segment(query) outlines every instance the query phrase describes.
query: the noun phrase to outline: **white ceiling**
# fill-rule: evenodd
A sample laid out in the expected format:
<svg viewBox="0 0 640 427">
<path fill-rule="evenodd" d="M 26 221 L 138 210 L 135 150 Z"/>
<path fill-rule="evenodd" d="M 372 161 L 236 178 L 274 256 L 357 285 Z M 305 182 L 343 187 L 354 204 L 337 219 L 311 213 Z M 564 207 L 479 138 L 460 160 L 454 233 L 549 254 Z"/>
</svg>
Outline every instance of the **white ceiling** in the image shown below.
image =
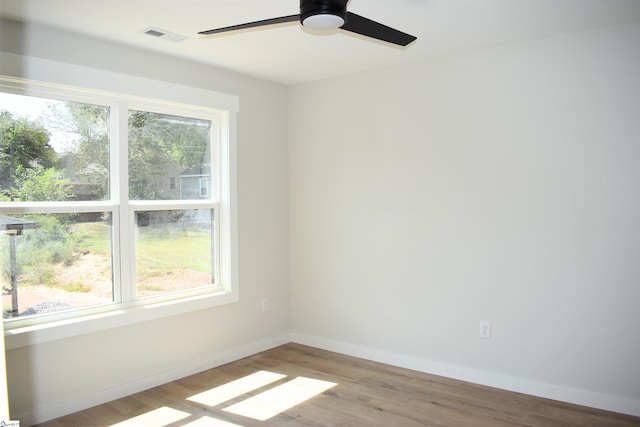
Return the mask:
<svg viewBox="0 0 640 427">
<path fill-rule="evenodd" d="M 419 60 L 605 26 L 640 20 L 640 0 L 351 0 L 348 6 L 349 11 L 417 36 L 418 40 L 405 48 L 371 40 L 338 30 L 320 36 L 293 23 L 220 35 L 198 36 L 198 31 L 299 13 L 299 0 L 0 0 L 0 16 L 14 20 L 43 24 L 218 66 L 284 84 L 293 84 Z M 189 37 L 182 42 L 172 43 L 140 33 L 148 27 L 155 27 Z"/>
</svg>

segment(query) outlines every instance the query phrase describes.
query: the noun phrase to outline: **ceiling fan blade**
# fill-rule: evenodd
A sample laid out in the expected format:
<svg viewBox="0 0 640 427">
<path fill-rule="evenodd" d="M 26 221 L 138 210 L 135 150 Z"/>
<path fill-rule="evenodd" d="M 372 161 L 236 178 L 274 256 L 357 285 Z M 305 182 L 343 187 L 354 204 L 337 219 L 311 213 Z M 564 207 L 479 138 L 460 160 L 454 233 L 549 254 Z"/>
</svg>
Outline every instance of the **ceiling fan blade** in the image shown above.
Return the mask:
<svg viewBox="0 0 640 427">
<path fill-rule="evenodd" d="M 347 18 L 346 23 L 340 28 L 344 30 L 398 45 L 405 46 L 417 39 L 417 37 L 408 34 L 368 19 L 353 13 L 347 11 Z"/>
<path fill-rule="evenodd" d="M 221 28 L 198 32 L 200 33 L 197 34 L 206 35 L 225 32 L 258 27 L 271 25 L 290 22 L 299 21 L 301 15 L 297 14 L 298 15 L 291 15 L 282 17 L 263 20 Z"/>
</svg>

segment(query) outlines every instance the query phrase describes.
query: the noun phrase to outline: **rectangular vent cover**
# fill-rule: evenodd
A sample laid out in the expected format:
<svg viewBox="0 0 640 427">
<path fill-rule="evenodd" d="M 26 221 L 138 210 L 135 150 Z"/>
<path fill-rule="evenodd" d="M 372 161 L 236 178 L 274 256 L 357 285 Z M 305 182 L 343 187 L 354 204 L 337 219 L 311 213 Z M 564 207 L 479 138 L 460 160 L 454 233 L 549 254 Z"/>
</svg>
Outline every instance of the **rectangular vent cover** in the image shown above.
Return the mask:
<svg viewBox="0 0 640 427">
<path fill-rule="evenodd" d="M 149 27 L 142 30 L 141 33 L 157 38 L 165 40 L 171 42 L 179 42 L 188 38 L 185 36 L 155 27 Z"/>
</svg>

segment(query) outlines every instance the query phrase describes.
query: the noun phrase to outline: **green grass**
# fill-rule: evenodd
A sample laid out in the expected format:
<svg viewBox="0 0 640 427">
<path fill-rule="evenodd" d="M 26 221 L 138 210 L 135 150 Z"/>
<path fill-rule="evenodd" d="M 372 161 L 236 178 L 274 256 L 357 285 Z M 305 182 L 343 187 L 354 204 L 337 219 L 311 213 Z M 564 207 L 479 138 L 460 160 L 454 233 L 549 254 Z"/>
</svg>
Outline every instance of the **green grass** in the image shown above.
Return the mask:
<svg viewBox="0 0 640 427">
<path fill-rule="evenodd" d="M 54 284 L 51 286 L 54 287 L 60 288 L 67 292 L 87 293 L 92 291 L 91 287 L 85 284 L 74 282 L 76 283 Z"/>
<path fill-rule="evenodd" d="M 211 250 L 211 236 L 209 232 L 186 231 L 177 227 L 169 229 L 165 228 L 141 227 L 138 231 L 136 245 L 136 268 L 138 281 L 140 280 L 177 269 L 189 269 L 210 274 L 211 268 L 210 254 Z M 108 224 L 101 222 L 94 223 L 82 223 L 74 225 L 74 233 L 78 233 L 81 237 L 78 247 L 78 252 L 88 252 L 110 257 L 111 249 L 111 243 L 110 238 L 111 228 Z"/>
<path fill-rule="evenodd" d="M 141 227 L 137 230 L 136 251 L 136 279 L 140 281 L 169 272 L 182 269 L 187 269 L 205 273 L 211 273 L 211 233 L 183 229 L 177 226 L 172 228 Z M 72 250 L 76 254 L 95 254 L 110 259 L 111 255 L 111 225 L 104 222 L 75 223 L 71 229 L 76 241 Z M 32 267 L 25 273 L 21 287 L 33 283 L 56 283 L 55 277 L 51 277 L 53 270 L 53 265 L 45 262 Z M 89 287 L 80 283 L 53 285 L 64 289 L 70 292 L 89 292 Z M 80 261 L 76 258 L 71 260 L 72 264 Z M 47 273 L 49 277 L 43 277 Z"/>
<path fill-rule="evenodd" d="M 153 226 L 137 228 L 136 241 L 136 274 L 138 282 L 178 270 L 190 270 L 211 274 L 211 233 L 204 231 L 186 230 L 177 225 L 173 227 L 155 228 Z M 70 260 L 70 268 L 77 263 L 83 263 L 80 255 L 93 254 L 104 257 L 104 262 L 98 262 L 99 266 L 105 265 L 108 270 L 111 266 L 111 225 L 104 222 L 75 223 L 71 228 L 73 238 L 69 240 L 70 249 L 74 255 Z M 70 283 L 58 282 L 55 274 L 56 263 L 46 261 L 31 264 L 22 274 L 20 288 L 40 284 L 47 284 L 52 287 L 62 289 L 68 292 L 85 293 L 93 291 L 91 286 L 75 280 Z M 142 285 L 138 291 L 147 292 L 162 292 L 166 290 L 162 284 L 157 284 L 152 280 Z"/>
<path fill-rule="evenodd" d="M 165 291 L 165 287 L 158 285 L 138 285 L 136 289 L 139 292 L 143 292 L 141 293 L 147 292 L 156 293 Z"/>
<path fill-rule="evenodd" d="M 154 230 L 146 231 L 140 233 L 136 248 L 136 264 L 137 278 L 140 280 L 177 269 L 189 269 L 207 273 L 211 272 L 210 252 L 211 248 L 211 238 L 209 233 L 202 232 L 166 233 L 162 238 Z"/>
<path fill-rule="evenodd" d="M 110 257 L 111 251 L 111 242 L 110 238 L 111 230 L 111 226 L 103 222 L 91 222 L 87 223 L 79 223 L 72 226 L 73 233 L 77 233 L 81 237 L 77 249 L 80 252 L 89 252 Z"/>
</svg>

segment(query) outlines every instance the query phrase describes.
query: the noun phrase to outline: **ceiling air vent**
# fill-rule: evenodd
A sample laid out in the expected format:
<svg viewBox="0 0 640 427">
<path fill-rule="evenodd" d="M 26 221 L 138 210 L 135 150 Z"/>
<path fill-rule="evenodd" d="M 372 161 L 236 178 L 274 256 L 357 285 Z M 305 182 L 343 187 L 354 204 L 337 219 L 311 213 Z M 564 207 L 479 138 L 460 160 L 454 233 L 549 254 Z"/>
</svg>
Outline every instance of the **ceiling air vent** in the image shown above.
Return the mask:
<svg viewBox="0 0 640 427">
<path fill-rule="evenodd" d="M 155 27 L 150 27 L 141 31 L 141 33 L 157 38 L 165 40 L 171 42 L 179 42 L 184 40 L 188 37 Z"/>
</svg>

